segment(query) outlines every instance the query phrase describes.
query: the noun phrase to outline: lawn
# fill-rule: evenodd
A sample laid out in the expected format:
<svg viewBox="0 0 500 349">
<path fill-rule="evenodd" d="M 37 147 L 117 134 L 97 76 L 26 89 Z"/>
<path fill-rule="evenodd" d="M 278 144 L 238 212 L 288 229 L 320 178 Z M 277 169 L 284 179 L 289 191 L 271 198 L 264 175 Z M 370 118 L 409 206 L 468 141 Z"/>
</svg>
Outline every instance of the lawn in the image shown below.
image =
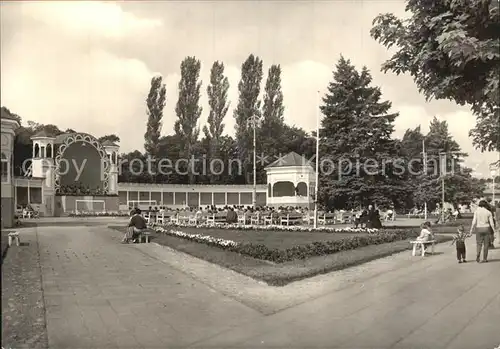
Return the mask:
<svg viewBox="0 0 500 349">
<path fill-rule="evenodd" d="M 229 249 L 180 237 L 159 233 L 152 233 L 152 241 L 235 271 L 274 286 L 282 286 L 294 281 L 360 264 L 406 250 L 410 249 L 410 243 L 404 238 L 385 243 L 381 240 L 374 244 L 356 247 L 360 239 L 377 239 L 376 234 L 358 233 L 289 232 L 285 231 L 267 231 L 190 228 L 183 227 L 174 229 L 190 234 L 198 234 L 226 240 L 231 240 L 246 247 L 241 249 L 242 253 Z M 438 234 L 437 238 L 439 242 L 448 241 L 452 238 Z M 407 229 L 406 232 L 399 231 L 399 233 L 413 235 L 417 234 L 414 229 Z M 256 252 L 268 252 L 266 257 L 255 258 Z M 276 263 L 272 258 L 277 252 L 283 260 Z M 332 251 L 327 249 L 333 245 L 347 250 Z M 113 228 L 123 232 L 125 228 L 112 226 Z M 392 228 L 388 235 L 395 234 Z"/>
</svg>

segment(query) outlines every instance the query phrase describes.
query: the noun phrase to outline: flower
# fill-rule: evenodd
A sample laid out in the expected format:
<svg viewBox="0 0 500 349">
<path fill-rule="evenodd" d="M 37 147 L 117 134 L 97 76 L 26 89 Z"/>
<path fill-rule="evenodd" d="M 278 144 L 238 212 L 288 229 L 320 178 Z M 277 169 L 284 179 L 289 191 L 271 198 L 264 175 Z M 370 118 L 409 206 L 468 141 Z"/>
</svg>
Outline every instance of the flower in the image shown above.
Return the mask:
<svg viewBox="0 0 500 349">
<path fill-rule="evenodd" d="M 308 232 L 346 233 L 364 233 L 373 234 L 378 232 L 380 230 L 373 228 L 354 228 L 350 227 L 338 228 L 325 226 L 316 228 L 303 226 L 294 226 L 272 225 L 247 225 L 223 223 L 207 224 L 208 223 L 193 224 L 181 223 L 177 224 L 169 223 L 163 225 L 159 225 L 156 223 L 150 223 L 150 227 L 163 226 L 167 226 L 183 228 L 184 227 L 209 229 L 213 228 L 220 229 L 243 230 L 252 230 L 275 231 L 285 231 Z"/>
<path fill-rule="evenodd" d="M 157 233 L 161 233 L 190 240 L 198 242 L 208 243 L 208 244 L 221 246 L 222 247 L 236 247 L 240 244 L 234 241 L 218 238 L 206 235 L 198 234 L 191 234 L 176 230 L 163 228 L 164 227 L 158 227 L 154 229 Z"/>
</svg>

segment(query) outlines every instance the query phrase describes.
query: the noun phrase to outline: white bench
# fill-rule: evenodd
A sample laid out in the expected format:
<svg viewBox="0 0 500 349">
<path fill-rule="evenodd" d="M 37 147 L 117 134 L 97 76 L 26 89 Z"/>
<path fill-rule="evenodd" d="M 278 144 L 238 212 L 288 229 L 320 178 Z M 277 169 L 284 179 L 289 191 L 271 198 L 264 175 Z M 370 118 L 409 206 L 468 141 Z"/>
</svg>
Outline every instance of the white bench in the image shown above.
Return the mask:
<svg viewBox="0 0 500 349">
<path fill-rule="evenodd" d="M 303 216 L 301 215 L 292 214 L 288 214 L 285 216 L 281 216 L 280 219 L 280 224 L 283 225 L 288 226 L 292 225 L 299 224 L 303 221 Z"/>
<path fill-rule="evenodd" d="M 425 255 L 425 245 L 431 245 L 431 254 L 434 254 L 436 240 L 424 241 L 419 241 L 415 240 L 410 242 L 413 246 L 412 252 L 412 256 L 416 256 L 417 247 L 421 246 L 420 247 L 422 251 L 421 254 L 422 257 L 426 256 Z"/>
<path fill-rule="evenodd" d="M 17 246 L 20 246 L 20 242 L 19 233 L 18 231 L 14 231 L 9 233 L 8 234 L 8 246 L 11 246 L 14 241 L 15 241 Z"/>
</svg>

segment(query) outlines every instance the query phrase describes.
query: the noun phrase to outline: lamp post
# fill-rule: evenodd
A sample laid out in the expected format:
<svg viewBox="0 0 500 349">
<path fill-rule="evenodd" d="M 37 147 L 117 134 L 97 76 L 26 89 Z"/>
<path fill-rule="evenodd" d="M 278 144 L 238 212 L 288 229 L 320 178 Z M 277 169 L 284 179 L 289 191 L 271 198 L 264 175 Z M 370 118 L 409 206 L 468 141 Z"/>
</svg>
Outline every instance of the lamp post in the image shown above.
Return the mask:
<svg viewBox="0 0 500 349">
<path fill-rule="evenodd" d="M 426 176 L 428 172 L 427 171 L 427 154 L 425 148 L 425 137 L 422 141 L 422 145 L 423 149 L 422 151 L 423 155 L 423 164 L 424 176 Z M 424 206 L 424 218 L 426 222 L 428 218 L 428 216 L 427 201 L 425 199 Z"/>
<path fill-rule="evenodd" d="M 490 171 L 490 173 L 492 177 L 492 199 L 493 205 L 496 205 L 495 196 L 495 178 L 497 174 L 497 172 L 495 168 L 492 168 Z"/>
<path fill-rule="evenodd" d="M 317 123 L 316 126 L 316 155 L 315 178 L 315 194 L 314 217 L 314 228 L 317 229 L 318 217 L 318 199 L 319 177 L 319 139 L 320 123 L 319 100 L 319 91 L 317 91 L 316 118 Z"/>
<path fill-rule="evenodd" d="M 443 225 L 445 218 L 445 212 L 444 208 L 445 200 L 445 179 L 447 166 L 446 161 L 446 157 L 447 153 L 442 151 L 439 153 L 440 157 L 440 165 L 441 185 L 441 215 L 441 222 Z"/>
<path fill-rule="evenodd" d="M 253 207 L 255 210 L 256 206 L 256 130 L 257 126 L 260 121 L 260 119 L 255 112 L 248 121 L 248 125 L 249 123 L 253 129 L 253 188 L 252 201 Z"/>
</svg>

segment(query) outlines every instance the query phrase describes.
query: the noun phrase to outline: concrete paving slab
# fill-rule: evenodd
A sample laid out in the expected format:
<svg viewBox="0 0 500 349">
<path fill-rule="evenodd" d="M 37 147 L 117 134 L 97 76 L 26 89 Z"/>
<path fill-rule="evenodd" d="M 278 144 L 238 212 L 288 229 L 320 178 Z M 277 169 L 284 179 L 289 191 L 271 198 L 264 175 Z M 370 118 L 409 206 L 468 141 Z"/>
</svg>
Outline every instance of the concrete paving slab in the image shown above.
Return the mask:
<svg viewBox="0 0 500 349">
<path fill-rule="evenodd" d="M 296 282 L 283 287 L 272 287 L 234 272 L 155 244 L 120 245 L 121 234 L 101 226 L 45 226 L 38 229 L 50 348 L 86 347 L 103 348 L 279 348 L 405 348 L 480 349 L 492 347 L 498 333 L 492 325 L 500 314 L 500 274 L 498 263 L 457 265 L 453 248 L 439 245 L 436 250 L 445 253 L 424 258 L 412 257 L 408 251 L 362 265 Z M 499 250 L 491 251 L 491 259 L 499 258 Z"/>
</svg>

